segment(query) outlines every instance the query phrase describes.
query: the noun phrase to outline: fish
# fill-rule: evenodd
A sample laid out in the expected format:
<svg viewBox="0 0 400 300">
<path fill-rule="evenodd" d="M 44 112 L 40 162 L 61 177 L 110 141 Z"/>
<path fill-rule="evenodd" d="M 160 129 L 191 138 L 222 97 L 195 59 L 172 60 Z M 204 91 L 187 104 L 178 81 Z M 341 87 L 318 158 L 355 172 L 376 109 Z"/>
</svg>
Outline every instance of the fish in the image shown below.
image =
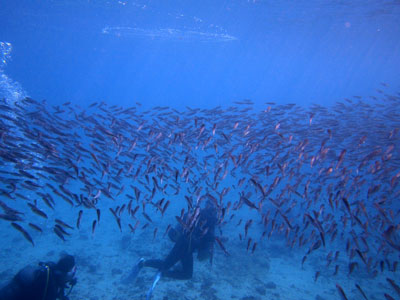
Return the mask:
<svg viewBox="0 0 400 300">
<path fill-rule="evenodd" d="M 18 231 L 23 234 L 24 238 L 32 244 L 32 246 L 35 246 L 34 242 L 32 238 L 26 230 L 21 226 L 17 223 L 13 222 L 11 222 L 12 227 L 13 227 Z"/>
<path fill-rule="evenodd" d="M 95 200 L 99 198 L 101 196 L 102 190 L 99 189 L 96 194 L 93 198 Z"/>
<path fill-rule="evenodd" d="M 116 203 L 111 211 L 119 228 L 111 229 L 122 232 L 122 222 L 127 222 L 130 232 L 139 231 L 152 234 L 155 242 L 159 230 L 170 229 L 158 226 L 162 217 L 167 224 L 172 225 L 166 212 L 173 206 L 173 210 L 183 211 L 176 219 L 190 234 L 198 221 L 195 210 L 206 201 L 212 202 L 217 211 L 217 228 L 237 226 L 238 232 L 231 234 L 236 239 L 242 239 L 249 255 L 256 249 L 262 252 L 265 245 L 254 236 L 249 244 L 249 235 L 260 234 L 261 238 L 278 239 L 287 250 L 297 247 L 305 250 L 300 260 L 303 268 L 307 259 L 315 261 L 315 268 L 335 266 L 335 276 L 355 275 L 361 260 L 372 278 L 397 269 L 397 254 L 400 250 L 399 215 L 395 203 L 400 194 L 400 173 L 398 169 L 398 143 L 400 128 L 396 107 L 399 95 L 382 89 L 368 100 L 359 97 L 347 98 L 328 107 L 316 104 L 305 107 L 294 104 L 268 104 L 257 112 L 247 100 L 227 107 L 203 108 L 195 109 L 188 107 L 179 111 L 173 108 L 152 107 L 147 110 L 135 103 L 132 108 L 98 102 L 89 108 L 70 103 L 53 107 L 50 103 L 26 98 L 11 104 L 4 100 L 0 102 L 0 163 L 1 197 L 5 206 L 0 204 L 0 218 L 5 221 L 28 225 L 37 232 L 29 223 L 42 225 L 37 220 L 60 218 L 68 221 L 65 207 L 78 214 L 75 227 L 84 231 L 91 229 L 80 226 L 83 210 L 96 209 L 96 227 L 100 222 L 101 209 L 111 200 Z M 54 228 L 63 238 L 77 234 L 68 227 L 56 222 Z M 314 260 L 323 246 L 329 253 L 325 260 Z M 342 261 L 348 261 L 347 270 L 339 268 L 339 249 Z M 201 228 L 200 234 L 209 234 L 208 228 Z M 362 122 L 365 115 L 375 122 Z M 144 213 L 137 214 L 141 207 Z"/>
<path fill-rule="evenodd" d="M 94 153 L 90 152 L 89 152 L 92 157 L 95 161 L 98 166 L 101 167 L 101 166 L 96 155 Z"/>
<path fill-rule="evenodd" d="M 76 225 L 77 229 L 80 229 L 80 225 L 83 212 L 83 210 L 81 210 L 78 212 L 78 216 Z"/>
<path fill-rule="evenodd" d="M 345 154 L 346 154 L 347 150 L 345 149 L 343 149 L 340 154 L 338 158 L 338 160 L 336 166 L 335 165 L 335 170 L 337 170 L 343 162 Z"/>
<path fill-rule="evenodd" d="M 348 300 L 348 299 L 345 293 L 342 288 L 339 284 L 336 284 L 336 287 L 340 296 L 342 300 Z"/>
<path fill-rule="evenodd" d="M 170 203 L 169 199 L 164 205 L 164 206 L 161 211 L 162 215 L 163 217 L 164 215 L 166 210 L 170 204 Z"/>
<path fill-rule="evenodd" d="M 59 219 L 55 219 L 55 222 L 65 228 L 72 229 L 73 229 L 73 227 L 67 224 L 61 220 Z"/>
<path fill-rule="evenodd" d="M 230 255 L 221 241 L 218 237 L 215 237 L 215 240 L 220 247 L 223 251 L 225 254 L 225 255 L 229 256 Z"/>
<path fill-rule="evenodd" d="M 257 246 L 257 242 L 254 242 L 253 245 L 251 253 L 253 254 L 255 251 Z"/>
<path fill-rule="evenodd" d="M 351 274 L 356 267 L 358 267 L 358 263 L 356 262 L 351 262 L 349 265 L 349 275 Z"/>
<path fill-rule="evenodd" d="M 153 223 L 152 219 L 144 212 L 142 213 L 145 218 L 151 223 Z"/>
<path fill-rule="evenodd" d="M 320 271 L 316 271 L 314 278 L 314 282 L 316 282 L 320 275 Z"/>
<path fill-rule="evenodd" d="M 35 230 L 41 233 L 43 233 L 43 230 L 37 225 L 33 223 L 28 223 L 29 226 Z"/>
<path fill-rule="evenodd" d="M 246 222 L 245 227 L 245 233 L 244 237 L 246 238 L 247 236 L 248 230 L 251 225 L 253 221 L 254 220 L 250 219 Z"/>
<path fill-rule="evenodd" d="M 117 214 L 112 208 L 109 208 L 109 209 L 113 215 L 117 223 L 118 227 L 120 231 L 121 232 L 122 232 L 121 221 L 120 217 Z"/>
<path fill-rule="evenodd" d="M 55 228 L 64 235 L 72 235 L 68 233 L 64 228 L 64 227 L 58 224 L 55 224 L 54 227 Z"/>
<path fill-rule="evenodd" d="M 94 233 L 96 228 L 97 222 L 97 220 L 94 220 L 92 223 L 92 236 Z"/>
<path fill-rule="evenodd" d="M 169 223 L 165 231 L 163 236 L 165 236 L 169 231 L 172 227 L 171 223 L 170 225 Z"/>
<path fill-rule="evenodd" d="M 101 222 L 100 221 L 101 212 L 100 209 L 96 209 L 97 219 L 97 223 Z"/>
<path fill-rule="evenodd" d="M 400 288 L 395 282 L 393 279 L 387 277 L 386 279 L 390 284 L 392 287 L 396 292 L 400 297 Z"/>
<path fill-rule="evenodd" d="M 312 252 L 320 248 L 321 244 L 321 241 L 319 240 L 317 240 L 310 248 L 307 253 L 306 255 L 308 255 Z"/>
<path fill-rule="evenodd" d="M 246 250 L 248 251 L 250 247 L 252 240 L 253 239 L 249 238 L 248 241 Z"/>
<path fill-rule="evenodd" d="M 59 238 L 65 242 L 66 241 L 63 233 L 60 229 L 60 228 L 55 226 L 54 225 L 53 230 Z"/>
<path fill-rule="evenodd" d="M 247 206 L 256 210 L 259 210 L 259 208 L 252 202 L 246 197 L 245 196 L 241 196 L 240 199 L 240 201 L 245 203 Z"/>
<path fill-rule="evenodd" d="M 131 212 L 131 216 L 134 218 L 136 213 L 140 207 L 138 204 L 135 208 L 135 210 L 134 208 Z"/>
<path fill-rule="evenodd" d="M 336 265 L 335 268 L 335 272 L 334 270 L 333 276 L 337 275 L 339 270 L 339 265 Z"/>
<path fill-rule="evenodd" d="M 17 215 L 13 214 L 0 214 L 0 219 L 2 219 L 8 221 L 22 221 L 25 219 L 23 219 Z"/>
<path fill-rule="evenodd" d="M 355 285 L 356 287 L 359 291 L 365 300 L 368 300 L 368 298 L 364 292 L 358 284 L 356 283 Z"/>
</svg>

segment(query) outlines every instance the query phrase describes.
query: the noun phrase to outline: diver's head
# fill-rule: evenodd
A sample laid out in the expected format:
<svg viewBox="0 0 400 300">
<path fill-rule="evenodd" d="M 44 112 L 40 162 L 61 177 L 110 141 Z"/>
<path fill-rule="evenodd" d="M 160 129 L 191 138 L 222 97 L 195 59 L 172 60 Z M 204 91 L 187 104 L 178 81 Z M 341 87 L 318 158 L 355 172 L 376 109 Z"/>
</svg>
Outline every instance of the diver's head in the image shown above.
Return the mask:
<svg viewBox="0 0 400 300">
<path fill-rule="evenodd" d="M 216 205 L 213 200 L 212 195 L 208 194 L 208 196 L 204 204 L 203 210 L 204 209 L 215 209 Z"/>
<path fill-rule="evenodd" d="M 205 202 L 204 206 L 201 210 L 200 217 L 200 223 L 202 223 L 206 222 L 208 227 L 212 228 L 216 225 L 217 221 L 217 205 L 212 199 L 210 195 L 207 200 Z"/>
<path fill-rule="evenodd" d="M 61 272 L 65 273 L 69 273 L 70 272 L 74 269 L 75 265 L 75 258 L 71 255 L 67 254 L 63 254 L 59 260 L 56 265 L 56 269 Z"/>
<path fill-rule="evenodd" d="M 62 274 L 63 280 L 63 281 L 67 282 L 71 282 L 75 276 L 76 270 L 75 260 L 74 256 L 67 254 L 62 254 L 61 258 L 60 258 L 55 267 L 55 270 Z"/>
</svg>

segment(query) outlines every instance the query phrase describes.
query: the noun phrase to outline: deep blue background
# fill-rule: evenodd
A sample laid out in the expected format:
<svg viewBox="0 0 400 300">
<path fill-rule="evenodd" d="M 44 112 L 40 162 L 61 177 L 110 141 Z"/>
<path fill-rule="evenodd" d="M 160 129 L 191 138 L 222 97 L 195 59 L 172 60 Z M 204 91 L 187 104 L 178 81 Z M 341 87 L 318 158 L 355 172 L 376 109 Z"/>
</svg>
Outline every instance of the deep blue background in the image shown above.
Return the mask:
<svg viewBox="0 0 400 300">
<path fill-rule="evenodd" d="M 250 99 L 259 104 L 271 101 L 283 103 L 294 102 L 306 105 L 313 102 L 328 105 L 354 95 L 367 96 L 376 95 L 376 89 L 382 88 L 381 82 L 387 83 L 393 91 L 398 91 L 400 74 L 400 2 L 360 1 L 337 2 L 333 1 L 142 1 L 3 1 L 0 5 L 0 41 L 8 41 L 13 45 L 12 57 L 4 71 L 11 78 L 20 83 L 30 96 L 57 104 L 69 101 L 79 103 L 103 100 L 109 103 L 132 105 L 136 101 L 142 102 L 145 106 L 168 105 L 176 107 L 189 106 L 211 107 L 220 104 L 227 105 L 235 100 Z M 177 35 L 151 38 L 136 32 L 158 32 L 168 28 L 179 30 Z M 190 32 L 214 34 L 215 40 L 205 40 Z M 221 34 L 236 37 L 234 41 L 218 41 Z M 115 28 L 107 34 L 103 33 L 105 27 Z"/>
</svg>

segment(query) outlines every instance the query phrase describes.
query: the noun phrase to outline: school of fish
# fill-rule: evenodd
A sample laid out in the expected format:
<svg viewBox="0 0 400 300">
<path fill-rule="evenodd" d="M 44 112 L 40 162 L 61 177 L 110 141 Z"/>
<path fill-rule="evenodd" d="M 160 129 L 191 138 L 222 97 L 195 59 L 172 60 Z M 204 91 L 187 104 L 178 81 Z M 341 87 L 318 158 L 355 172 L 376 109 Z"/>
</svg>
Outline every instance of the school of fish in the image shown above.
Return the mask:
<svg viewBox="0 0 400 300">
<path fill-rule="evenodd" d="M 203 200 L 210 199 L 217 206 L 219 226 L 232 223 L 242 230 L 238 238 L 243 240 L 249 255 L 261 250 L 260 241 L 278 236 L 285 238 L 287 247 L 304 250 L 302 265 L 320 248 L 330 249 L 323 268 L 334 276 L 340 272 L 350 275 L 355 269 L 362 270 L 373 278 L 386 269 L 396 273 L 400 248 L 399 226 L 400 168 L 400 94 L 389 94 L 379 89 L 379 96 L 366 99 L 356 96 L 329 107 L 314 104 L 306 108 L 293 104 L 280 105 L 267 101 L 263 110 L 256 110 L 250 100 L 238 101 L 229 107 L 209 109 L 187 108 L 181 112 L 169 107 L 158 107 L 145 111 L 139 103 L 129 108 L 97 102 L 84 107 L 70 103 L 57 106 L 27 98 L 15 103 L 0 101 L 0 194 L 0 221 L 4 227 L 7 222 L 34 246 L 31 231 L 43 232 L 38 220 L 51 220 L 53 233 L 65 242 L 74 230 L 79 230 L 88 210 L 95 211 L 96 218 L 90 221 L 92 235 L 99 225 L 102 214 L 112 213 L 116 231 L 148 230 L 154 219 L 168 214 L 172 206 L 180 208 L 180 215 L 173 214 L 166 231 L 177 221 L 188 231 L 193 229 Z M 49 218 L 62 200 L 76 211 L 76 224 L 71 225 L 60 218 Z M 400 286 L 388 276 L 386 290 L 375 296 L 390 299 L 400 298 Z M 230 251 L 221 237 L 216 237 L 216 244 L 228 256 Z M 348 260 L 348 270 L 339 270 L 338 257 Z M 337 294 L 343 299 L 348 299 L 343 288 L 336 283 Z M 249 228 L 261 227 L 260 236 L 250 235 Z M 356 282 L 355 286 L 364 300 L 369 297 Z M 245 217 L 248 211 L 258 214 L 258 218 Z M 157 226 L 151 233 L 155 240 L 158 230 Z M 102 202 L 113 203 L 104 209 Z M 28 211 L 36 217 L 25 218 Z M 314 280 L 321 274 L 317 270 Z M 190 218 L 182 218 L 187 212 Z"/>
</svg>

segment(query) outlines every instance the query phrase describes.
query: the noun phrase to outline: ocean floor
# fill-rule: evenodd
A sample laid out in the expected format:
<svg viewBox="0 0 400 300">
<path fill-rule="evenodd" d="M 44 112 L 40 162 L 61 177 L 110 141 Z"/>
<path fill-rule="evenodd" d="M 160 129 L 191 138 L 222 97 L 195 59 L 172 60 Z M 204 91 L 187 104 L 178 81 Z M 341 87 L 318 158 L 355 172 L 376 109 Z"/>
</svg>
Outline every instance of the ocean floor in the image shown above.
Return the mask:
<svg viewBox="0 0 400 300">
<path fill-rule="evenodd" d="M 152 300 L 198 299 L 211 300 L 226 299 L 249 300 L 267 299 L 272 300 L 328 300 L 341 299 L 335 284 L 341 285 L 349 299 L 364 299 L 354 284 L 360 285 L 370 300 L 380 300 L 385 292 L 396 295 L 385 279 L 388 277 L 400 282 L 400 277 L 398 273 L 385 270 L 374 279 L 361 268 L 348 275 L 348 262 L 339 261 L 341 271 L 333 277 L 333 267 L 326 268 L 326 255 L 329 249 L 321 249 L 310 255 L 302 269 L 301 262 L 305 250 L 289 249 L 281 238 L 273 236 L 269 239 L 265 239 L 253 254 L 246 251 L 245 243 L 234 237 L 224 240 L 225 246 L 230 253 L 227 257 L 219 247 L 215 244 L 213 264 L 198 261 L 195 257 L 193 279 L 181 281 L 161 278 L 153 293 Z M 154 239 L 150 226 L 141 232 L 129 233 L 127 229 L 120 234 L 111 216 L 103 219 L 94 235 L 87 231 L 75 232 L 68 241 L 63 242 L 53 233 L 34 234 L 35 246 L 33 247 L 16 231 L 3 220 L 0 235 L 2 241 L 0 256 L 1 265 L 0 274 L 0 284 L 4 284 L 26 264 L 34 264 L 40 261 L 56 261 L 63 250 L 76 256 L 78 282 L 70 294 L 70 299 L 101 300 L 113 300 L 144 299 L 156 273 L 154 269 L 142 269 L 135 281 L 129 284 L 122 284 L 121 279 L 128 275 L 132 267 L 139 258 L 161 258 L 166 255 L 173 245 L 167 236 L 163 237 L 163 224 L 159 225 L 159 235 Z M 320 270 L 320 275 L 315 282 L 315 272 Z"/>
</svg>

